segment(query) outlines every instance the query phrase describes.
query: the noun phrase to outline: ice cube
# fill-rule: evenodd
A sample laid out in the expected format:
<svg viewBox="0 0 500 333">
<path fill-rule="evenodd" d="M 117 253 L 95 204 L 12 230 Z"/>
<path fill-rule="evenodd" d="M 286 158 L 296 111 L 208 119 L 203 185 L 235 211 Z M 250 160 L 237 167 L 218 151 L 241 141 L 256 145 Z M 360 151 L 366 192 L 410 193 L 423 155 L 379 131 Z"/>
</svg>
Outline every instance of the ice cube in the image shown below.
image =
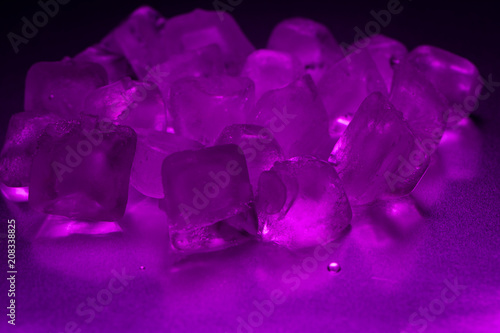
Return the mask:
<svg viewBox="0 0 500 333">
<path fill-rule="evenodd" d="M 397 110 L 401 111 L 410 128 L 416 137 L 421 141 L 434 146 L 433 150 L 435 150 L 444 132 L 446 125 L 445 113 L 448 108 L 448 102 L 445 96 L 438 92 L 430 81 L 426 79 L 423 73 L 411 63 L 406 56 L 402 61 L 395 69 L 390 98 L 391 103 L 395 106 Z"/>
<path fill-rule="evenodd" d="M 34 157 L 31 172 L 29 202 L 33 208 L 43 213 L 61 215 L 81 220 L 114 221 L 123 216 L 127 202 L 130 172 L 135 151 L 136 141 L 136 134 L 131 128 L 124 126 L 114 126 L 110 123 L 98 122 L 93 117 L 86 117 L 79 121 L 75 120 L 60 122 L 46 127 L 38 142 L 38 149 Z"/>
<path fill-rule="evenodd" d="M 154 129 L 163 132 L 166 128 L 166 114 L 165 105 L 161 94 L 156 85 L 152 85 L 149 83 L 134 81 L 127 77 L 126 78 L 106 86 L 100 88 L 90 93 L 85 100 L 85 113 L 89 114 L 96 115 L 102 119 L 107 119 L 120 124 L 129 126 L 135 129 Z"/>
<path fill-rule="evenodd" d="M 324 75 L 318 84 L 318 91 L 327 111 L 329 120 L 329 131 L 331 136 L 337 138 L 341 135 L 345 128 L 364 99 L 371 93 L 377 91 L 387 95 L 387 88 L 370 55 L 365 49 L 359 49 L 342 59 L 331 67 Z"/>
<path fill-rule="evenodd" d="M 79 113 L 83 110 L 83 104 L 86 96 L 92 91 L 99 87 L 106 85 L 108 82 L 107 74 L 103 67 L 95 63 L 75 61 L 67 58 L 57 62 L 39 62 L 32 65 L 27 74 L 26 81 L 24 106 L 26 111 L 40 113 L 53 113 L 61 117 L 68 119 L 75 119 L 79 117 Z"/>
<path fill-rule="evenodd" d="M 318 83 L 325 71 L 337 61 L 343 57 L 342 52 L 338 44 L 326 26 L 318 22 L 308 19 L 299 17 L 284 20 L 275 27 L 272 32 L 267 45 L 268 49 L 287 52 L 299 58 L 307 73 L 310 74 L 314 81 Z"/>
<path fill-rule="evenodd" d="M 290 160 L 275 163 L 271 170 L 261 174 L 256 202 L 256 207 L 259 219 L 259 231 L 264 239 L 293 248 L 312 246 L 317 244 L 320 238 L 330 241 L 334 240 L 346 226 L 350 223 L 352 215 L 350 205 L 339 178 L 332 164 L 312 157 L 297 157 Z"/>
<path fill-rule="evenodd" d="M 169 109 L 173 118 L 173 126 L 176 133 L 207 145 L 213 143 L 224 127 L 239 123 L 244 123 L 254 103 L 254 86 L 251 79 L 226 76 L 216 76 L 208 78 L 201 77 L 197 78 L 192 77 L 181 79 L 172 84 Z"/>
<path fill-rule="evenodd" d="M 242 71 L 241 76 L 249 77 L 254 82 L 256 99 L 258 101 L 263 94 L 268 91 L 285 87 L 294 81 L 300 78 L 304 74 L 304 70 L 299 60 L 292 55 L 284 52 L 263 49 L 256 51 L 249 55 Z"/>
<path fill-rule="evenodd" d="M 173 153 L 165 158 L 162 167 L 162 174 L 164 193 L 163 203 L 169 219 L 172 248 L 183 250 L 210 250 L 230 246 L 249 239 L 249 235 L 257 235 L 257 225 L 252 206 L 253 196 L 245 159 L 238 146 L 230 144 L 216 146 L 195 151 L 185 151 Z"/>
<path fill-rule="evenodd" d="M 409 53 L 406 60 L 415 67 L 417 71 L 423 74 L 436 88 L 441 93 L 447 98 L 450 110 L 450 114 L 445 115 L 447 122 L 449 126 L 456 124 L 464 117 L 465 117 L 477 107 L 477 97 L 483 84 L 479 78 L 479 72 L 475 65 L 466 59 L 460 56 L 436 47 L 424 45 L 416 48 Z"/>
<path fill-rule="evenodd" d="M 312 80 L 309 75 L 306 75 L 284 88 L 270 91 L 262 96 L 249 118 L 248 123 L 260 125 L 269 129 L 283 150 L 284 157 L 289 158 L 302 155 L 313 155 L 327 160 L 333 144 L 328 132 L 328 120 L 326 112 Z"/>
<path fill-rule="evenodd" d="M 273 166 L 274 162 L 283 159 L 283 154 L 281 148 L 275 139 L 272 132 L 267 128 L 258 125 L 240 124 L 236 124 L 227 127 L 223 130 L 215 143 L 216 145 L 229 144 L 235 144 L 239 146 L 246 159 L 251 184 L 254 190 L 257 190 L 258 181 L 260 174 L 264 171 L 268 170 Z"/>
<path fill-rule="evenodd" d="M 366 48 L 370 54 L 377 67 L 378 71 L 382 77 L 386 85 L 387 91 L 390 91 L 392 84 L 392 80 L 394 73 L 393 67 L 400 63 L 403 58 L 408 52 L 406 48 L 403 44 L 396 40 L 380 34 L 372 36 L 368 39 Z"/>
<path fill-rule="evenodd" d="M 35 115 L 25 112 L 13 114 L 10 119 L 5 141 L 0 157 L 0 180 L 5 186 L 3 189 L 4 194 L 10 199 L 17 201 L 23 201 L 27 200 L 27 194 L 30 172 L 33 156 L 36 150 L 38 137 L 41 135 L 45 127 L 49 124 L 57 122 L 59 118 L 53 114 Z"/>
<path fill-rule="evenodd" d="M 167 60 L 168 56 L 167 43 L 163 31 L 166 20 L 162 15 L 152 8 L 148 6 L 142 6 L 137 9 L 122 23 L 107 36 L 102 43 L 108 48 L 117 50 L 126 57 L 139 79 L 145 77 L 152 67 Z"/>
<path fill-rule="evenodd" d="M 132 167 L 130 183 L 140 192 L 147 196 L 155 198 L 163 198 L 163 191 L 161 173 L 161 167 L 165 157 L 175 152 L 186 150 L 194 150 L 204 148 L 201 144 L 195 141 L 171 133 L 161 132 L 149 130 L 149 131 L 142 130 L 137 132 L 138 137 L 136 151 Z"/>
<path fill-rule="evenodd" d="M 228 14 L 224 12 L 208 11 L 200 9 L 196 9 L 189 13 L 170 18 L 165 25 L 165 35 L 167 40 L 169 55 L 182 53 L 187 50 L 192 50 L 212 44 L 217 44 L 222 52 L 222 58 L 228 75 L 237 75 L 239 74 L 247 56 L 255 50 L 232 17 Z M 222 14 L 222 19 L 218 16 Z"/>
<path fill-rule="evenodd" d="M 423 175 L 429 163 L 429 155 L 413 135 L 402 115 L 388 100 L 383 94 L 376 92 L 368 96 L 363 102 L 355 114 L 352 120 L 334 147 L 329 161 L 333 163 L 341 179 L 350 202 L 354 205 L 366 204 L 378 199 L 402 196 L 410 193 Z"/>
<path fill-rule="evenodd" d="M 76 55 L 73 59 L 76 61 L 89 62 L 96 63 L 100 65 L 106 70 L 108 77 L 110 83 L 117 81 L 125 77 L 135 75 L 131 67 L 126 58 L 122 55 L 113 53 L 104 49 L 101 45 L 97 44 L 89 47 L 80 53 Z"/>
</svg>

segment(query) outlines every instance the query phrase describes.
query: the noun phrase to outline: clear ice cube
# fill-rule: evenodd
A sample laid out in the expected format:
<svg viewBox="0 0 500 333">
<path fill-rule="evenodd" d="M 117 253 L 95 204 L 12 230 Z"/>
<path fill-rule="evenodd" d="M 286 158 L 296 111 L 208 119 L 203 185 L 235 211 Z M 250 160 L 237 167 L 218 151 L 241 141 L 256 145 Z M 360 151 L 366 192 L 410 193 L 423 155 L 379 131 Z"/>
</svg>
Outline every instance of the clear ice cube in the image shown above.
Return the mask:
<svg viewBox="0 0 500 333">
<path fill-rule="evenodd" d="M 329 161 L 333 163 L 344 185 L 345 190 L 351 204 L 358 205 L 369 203 L 377 199 L 381 199 L 402 196 L 410 193 L 423 175 L 429 163 L 429 155 L 426 150 L 414 136 L 403 117 L 402 113 L 395 108 L 383 94 L 376 92 L 368 96 L 363 102 L 335 146 Z"/>
<path fill-rule="evenodd" d="M 297 157 L 290 160 L 275 163 L 271 170 L 261 174 L 256 202 L 256 208 L 259 218 L 259 230 L 264 240 L 271 241 L 292 248 L 298 248 L 316 245 L 321 238 L 327 241 L 331 241 L 338 237 L 343 229 L 349 225 L 352 215 L 351 208 L 341 182 L 332 164 L 312 157 Z"/>
<path fill-rule="evenodd" d="M 29 200 L 30 206 L 39 211 L 48 214 L 61 215 L 80 220 L 114 221 L 123 216 L 127 202 L 130 172 L 135 151 L 136 141 L 136 134 L 131 128 L 124 126 L 115 126 L 110 123 L 98 122 L 93 117 L 85 117 L 80 121 L 75 120 L 59 122 L 55 124 L 47 126 L 43 134 L 39 138 L 37 151 L 33 159 L 31 172 Z"/>
</svg>

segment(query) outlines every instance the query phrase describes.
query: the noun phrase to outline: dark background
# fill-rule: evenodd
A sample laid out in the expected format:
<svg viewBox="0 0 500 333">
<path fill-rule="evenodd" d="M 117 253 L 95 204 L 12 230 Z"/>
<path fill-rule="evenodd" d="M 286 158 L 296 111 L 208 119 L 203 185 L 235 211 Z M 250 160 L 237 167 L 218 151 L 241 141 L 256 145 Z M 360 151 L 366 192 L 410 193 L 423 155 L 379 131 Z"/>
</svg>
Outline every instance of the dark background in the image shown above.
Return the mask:
<svg viewBox="0 0 500 333">
<path fill-rule="evenodd" d="M 3 0 L 1 4 L 1 49 L 0 133 L 2 142 L 9 117 L 12 113 L 22 111 L 23 103 L 24 79 L 27 71 L 32 64 L 39 61 L 56 61 L 66 56 L 73 56 L 88 46 L 97 42 L 140 4 L 149 4 L 168 18 L 198 8 L 213 9 L 213 0 L 187 1 L 131 1 L 73 0 L 65 5 L 60 5 L 59 13 L 46 24 L 28 43 L 19 45 L 19 53 L 15 54 L 6 35 L 11 31 L 21 35 L 21 17 L 26 16 L 31 22 L 33 14 L 41 9 L 36 1 Z M 440 47 L 465 57 L 472 61 L 483 75 L 500 73 L 498 62 L 500 45 L 498 35 L 500 28 L 497 6 L 493 1 L 477 2 L 401 0 L 402 12 L 393 16 L 389 25 L 382 29 L 382 33 L 401 41 L 410 49 L 420 44 L 428 44 Z M 231 13 L 256 48 L 263 48 L 272 29 L 279 21 L 292 16 L 304 16 L 318 21 L 329 27 L 338 42 L 352 43 L 355 33 L 353 28 L 357 26 L 363 30 L 366 23 L 374 19 L 369 12 L 387 8 L 388 0 L 362 1 L 269 1 L 243 0 Z"/>
</svg>

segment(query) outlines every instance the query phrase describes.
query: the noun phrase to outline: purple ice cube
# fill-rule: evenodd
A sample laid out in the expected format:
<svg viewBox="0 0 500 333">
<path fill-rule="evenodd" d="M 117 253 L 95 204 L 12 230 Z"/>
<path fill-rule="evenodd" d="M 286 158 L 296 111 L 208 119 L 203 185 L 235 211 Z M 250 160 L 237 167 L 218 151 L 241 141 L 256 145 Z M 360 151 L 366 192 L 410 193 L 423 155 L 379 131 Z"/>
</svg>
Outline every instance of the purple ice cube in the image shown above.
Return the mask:
<svg viewBox="0 0 500 333">
<path fill-rule="evenodd" d="M 364 49 L 360 49 L 343 58 L 331 67 L 324 75 L 318 84 L 318 91 L 327 111 L 329 119 L 329 129 L 331 137 L 336 137 L 340 136 L 362 102 L 370 93 L 377 91 L 387 95 L 387 89 L 383 80 L 369 53 Z"/>
<path fill-rule="evenodd" d="M 405 57 L 402 61 L 395 69 L 390 98 L 390 102 L 395 106 L 397 110 L 401 111 L 410 128 L 416 137 L 423 142 L 434 147 L 432 150 L 435 150 L 444 132 L 446 125 L 445 113 L 448 108 L 448 102 L 445 96 L 435 89 L 434 85 L 426 78 L 424 73 L 417 68 Z"/>
<path fill-rule="evenodd" d="M 163 30 L 166 20 L 162 15 L 152 8 L 148 6 L 142 6 L 137 9 L 122 23 L 107 36 L 101 43 L 106 47 L 114 50 L 125 56 L 135 72 L 140 79 L 146 76 L 152 67 L 167 60 L 168 56 L 167 45 Z"/>
<path fill-rule="evenodd" d="M 224 12 L 208 11 L 200 9 L 196 9 L 189 13 L 176 16 L 169 19 L 165 25 L 165 35 L 167 40 L 169 55 L 182 53 L 187 50 L 192 50 L 212 44 L 217 44 L 222 52 L 222 59 L 225 65 L 226 70 L 228 75 L 238 75 L 244 63 L 246 58 L 254 49 L 237 24 L 231 16 Z M 222 15 L 222 19 L 218 16 Z"/>
<path fill-rule="evenodd" d="M 36 150 L 38 137 L 42 134 L 45 127 L 49 124 L 57 122 L 60 119 L 54 115 L 50 114 L 41 115 L 37 116 L 26 112 L 21 112 L 13 115 L 10 119 L 5 142 L 0 157 L 0 180 L 6 187 L 15 188 L 26 188 L 26 190 L 17 190 L 13 189 L 10 191 L 4 187 L 4 194 L 13 193 L 22 193 L 27 190 L 29 183 L 30 172 L 33 156 Z M 11 198 L 18 201 L 15 196 Z"/>
<path fill-rule="evenodd" d="M 264 239 L 293 248 L 307 247 L 318 244 L 320 237 L 329 241 L 334 240 L 345 227 L 349 225 L 352 215 L 350 205 L 339 178 L 332 164 L 312 157 L 297 157 L 290 160 L 275 163 L 271 170 L 261 174 L 256 202 L 256 207 L 259 219 L 259 231 Z"/>
<path fill-rule="evenodd" d="M 87 117 L 79 121 L 74 120 L 61 122 L 48 126 L 38 141 L 38 149 L 34 157 L 31 172 L 29 200 L 31 206 L 38 211 L 49 214 L 60 215 L 81 220 L 114 221 L 123 216 L 127 202 L 130 172 L 135 151 L 136 141 L 136 134 L 131 128 L 124 126 L 115 126 L 110 123 L 98 122 L 93 117 Z"/>
<path fill-rule="evenodd" d="M 383 35 L 378 34 L 366 39 L 367 46 L 366 47 L 377 67 L 378 71 L 382 77 L 386 85 L 388 91 L 390 91 L 392 84 L 392 80 L 394 73 L 394 66 L 397 66 L 408 52 L 406 48 L 403 44 L 396 40 Z"/>
<path fill-rule="evenodd" d="M 117 81 L 125 77 L 135 75 L 130 65 L 127 60 L 124 56 L 120 54 L 116 54 L 109 51 L 104 48 L 99 44 L 89 47 L 77 55 L 73 58 L 75 61 L 79 61 L 96 63 L 102 66 L 107 72 L 110 83 Z"/>
<path fill-rule="evenodd" d="M 294 81 L 300 78 L 304 73 L 303 67 L 298 59 L 293 55 L 283 52 L 262 49 L 256 51 L 249 55 L 242 71 L 241 76 L 248 77 L 254 82 L 256 99 L 258 101 L 263 94 L 268 91 L 285 87 Z"/>
<path fill-rule="evenodd" d="M 136 151 L 132 167 L 130 183 L 140 192 L 147 196 L 155 198 L 163 198 L 163 191 L 161 173 L 161 167 L 165 157 L 175 152 L 186 150 L 194 150 L 204 148 L 201 144 L 195 141 L 174 134 L 149 130 L 149 131 L 142 130 L 137 132 L 138 137 Z"/>
<path fill-rule="evenodd" d="M 352 120 L 334 147 L 329 161 L 333 163 L 341 179 L 350 202 L 354 205 L 359 205 L 371 202 L 378 198 L 382 199 L 386 198 L 402 196 L 410 193 L 423 175 L 429 163 L 429 155 L 412 133 L 402 115 L 381 93 L 376 92 L 368 96 L 363 102 L 355 114 Z"/>
<path fill-rule="evenodd" d="M 106 85 L 108 82 L 107 74 L 103 67 L 95 63 L 75 61 L 68 58 L 58 62 L 39 62 L 32 65 L 28 72 L 26 79 L 24 107 L 25 105 L 25 111 L 40 113 L 53 113 L 61 117 L 68 119 L 75 119 L 79 117 L 79 113 L 83 110 L 83 104 L 86 96 L 92 91 L 99 87 Z"/>
<path fill-rule="evenodd" d="M 320 23 L 304 18 L 291 18 L 281 22 L 273 29 L 267 45 L 268 49 L 287 52 L 299 58 L 306 71 L 313 79 L 317 83 L 327 69 L 337 61 L 342 58 L 343 54 L 338 44 L 326 26 Z"/>
<path fill-rule="evenodd" d="M 333 143 L 328 132 L 328 120 L 326 112 L 312 80 L 309 75 L 306 75 L 284 88 L 270 91 L 262 96 L 249 118 L 248 123 L 260 125 L 269 129 L 283 150 L 284 157 L 289 158 L 302 155 L 313 155 L 325 159 L 329 156 Z"/>
<path fill-rule="evenodd" d="M 207 145 L 213 143 L 224 127 L 238 123 L 244 123 L 254 103 L 254 86 L 251 79 L 226 76 L 216 76 L 208 78 L 201 77 L 197 78 L 192 77 L 181 79 L 173 83 L 171 90 L 169 109 L 173 118 L 173 126 L 176 133 Z"/>
<path fill-rule="evenodd" d="M 275 139 L 270 129 L 256 125 L 240 124 L 236 124 L 227 127 L 224 129 L 215 143 L 216 145 L 229 144 L 233 143 L 240 147 L 246 159 L 251 184 L 254 190 L 257 190 L 258 180 L 261 173 L 270 169 L 275 162 L 283 159 L 283 154 L 281 148 Z"/>
<path fill-rule="evenodd" d="M 100 118 L 110 120 L 118 124 L 130 126 L 135 129 L 154 129 L 163 132 L 166 128 L 166 114 L 165 105 L 161 94 L 156 85 L 148 83 L 134 81 L 127 77 L 108 86 L 104 86 L 90 93 L 85 100 L 85 113 L 96 115 Z"/>
<path fill-rule="evenodd" d="M 226 247 L 249 239 L 249 236 L 257 234 L 257 225 L 252 206 L 253 195 L 245 159 L 238 146 L 230 144 L 211 147 L 195 151 L 185 151 L 173 153 L 165 158 L 162 168 L 164 195 L 163 205 L 166 210 L 170 226 L 171 241 L 174 249 L 189 251 L 200 251 Z"/>
<path fill-rule="evenodd" d="M 450 52 L 431 46 L 424 45 L 416 48 L 409 53 L 406 59 L 420 73 L 435 86 L 437 90 L 447 98 L 450 110 L 449 114 L 445 114 L 446 119 L 449 126 L 456 124 L 463 118 L 467 116 L 477 108 L 478 99 L 482 86 L 476 66 L 466 59 Z"/>
</svg>

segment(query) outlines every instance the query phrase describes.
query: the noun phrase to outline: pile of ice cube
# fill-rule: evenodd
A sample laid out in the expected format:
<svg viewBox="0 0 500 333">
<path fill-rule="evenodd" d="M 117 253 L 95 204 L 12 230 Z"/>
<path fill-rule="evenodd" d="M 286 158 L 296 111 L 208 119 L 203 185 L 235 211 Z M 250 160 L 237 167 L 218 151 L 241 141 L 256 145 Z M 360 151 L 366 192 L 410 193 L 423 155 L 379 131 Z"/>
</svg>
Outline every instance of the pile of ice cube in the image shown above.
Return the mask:
<svg viewBox="0 0 500 333">
<path fill-rule="evenodd" d="M 444 131 L 468 115 L 460 106 L 482 88 L 477 68 L 464 58 L 432 46 L 420 46 L 410 52 L 398 41 L 379 35 L 372 36 L 361 44 L 343 51 L 326 26 L 305 18 L 288 19 L 278 24 L 271 33 L 266 49 L 256 51 L 229 14 L 200 10 L 166 19 L 152 8 L 145 6 L 139 8 L 101 41 L 72 58 L 34 64 L 27 73 L 24 112 L 12 115 L 0 160 L 2 191 L 7 200 L 26 201 L 37 211 L 83 221 L 120 221 L 127 209 L 129 186 L 158 202 L 166 217 L 156 223 L 168 223 L 172 248 L 182 251 L 206 251 L 223 248 L 256 238 L 298 248 L 334 240 L 351 221 L 351 205 L 363 205 L 393 197 L 409 195 L 423 175 Z"/>
</svg>

